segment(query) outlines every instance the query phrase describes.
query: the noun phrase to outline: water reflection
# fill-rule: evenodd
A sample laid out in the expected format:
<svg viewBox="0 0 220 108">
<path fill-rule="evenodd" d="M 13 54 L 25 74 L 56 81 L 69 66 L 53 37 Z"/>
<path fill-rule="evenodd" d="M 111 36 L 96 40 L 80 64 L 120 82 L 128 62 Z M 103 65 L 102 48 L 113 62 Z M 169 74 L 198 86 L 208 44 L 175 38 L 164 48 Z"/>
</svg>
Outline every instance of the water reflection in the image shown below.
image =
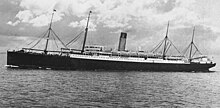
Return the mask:
<svg viewBox="0 0 220 108">
<path fill-rule="evenodd" d="M 42 70 L 26 70 L 18 69 L 20 70 L 7 69 L 4 67 L 5 61 L 1 62 L 0 81 L 0 107 L 72 107 L 80 107 L 84 108 L 89 107 L 103 107 L 107 108 L 118 107 L 122 107 L 127 108 L 132 107 L 220 107 L 220 72 L 210 73 L 183 73 L 179 72 L 175 73 L 159 72 L 124 72 L 84 71 L 64 71 Z"/>
</svg>

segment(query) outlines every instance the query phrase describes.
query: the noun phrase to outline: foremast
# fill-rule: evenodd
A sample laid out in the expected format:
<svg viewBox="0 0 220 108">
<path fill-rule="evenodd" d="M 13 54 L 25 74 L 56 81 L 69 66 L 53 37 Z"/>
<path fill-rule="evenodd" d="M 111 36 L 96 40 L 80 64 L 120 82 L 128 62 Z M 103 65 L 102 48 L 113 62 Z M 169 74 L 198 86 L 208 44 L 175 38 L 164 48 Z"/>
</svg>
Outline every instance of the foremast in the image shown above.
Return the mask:
<svg viewBox="0 0 220 108">
<path fill-rule="evenodd" d="M 55 32 L 53 31 L 52 26 L 53 18 L 56 11 L 54 8 L 52 15 L 49 25 L 49 27 L 45 33 L 42 34 L 44 35 L 40 38 L 38 40 L 34 45 L 29 48 L 21 48 L 27 50 L 44 51 L 43 52 L 44 54 L 48 54 L 47 53 L 52 51 L 48 51 L 48 47 L 50 38 L 52 36 L 54 40 L 55 45 L 56 43 L 57 48 L 59 47 L 55 40 L 56 39 L 66 48 L 67 48 L 66 46 Z M 41 39 L 45 39 L 46 40 L 45 47 L 43 48 L 39 48 L 41 49 L 37 48 L 33 48 L 35 47 L 43 40 Z M 30 45 L 36 41 L 36 40 L 33 41 L 28 44 L 29 45 Z"/>
<path fill-rule="evenodd" d="M 46 43 L 45 50 L 44 48 L 44 53 L 47 54 L 47 49 L 50 35 L 52 29 L 51 26 L 52 28 L 52 23 L 54 14 L 56 11 L 54 8 L 52 15 L 49 27 L 48 32 Z"/>
</svg>

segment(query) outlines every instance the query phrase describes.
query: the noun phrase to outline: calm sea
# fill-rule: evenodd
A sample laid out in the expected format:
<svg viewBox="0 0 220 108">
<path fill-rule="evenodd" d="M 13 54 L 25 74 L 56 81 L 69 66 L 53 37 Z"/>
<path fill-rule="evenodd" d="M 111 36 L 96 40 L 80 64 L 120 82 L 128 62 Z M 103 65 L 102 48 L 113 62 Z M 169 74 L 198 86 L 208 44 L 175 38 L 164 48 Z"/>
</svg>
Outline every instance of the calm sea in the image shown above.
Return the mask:
<svg viewBox="0 0 220 108">
<path fill-rule="evenodd" d="M 0 58 L 0 108 L 21 108 L 25 107 L 38 108 L 134 108 L 148 108 L 146 107 L 155 108 L 183 108 L 187 107 L 190 108 L 194 107 L 211 108 L 220 108 L 220 76 L 219 67 L 213 68 L 217 72 L 211 73 L 195 73 L 173 72 L 120 72 L 84 71 L 65 71 L 43 70 L 27 70 L 17 69 L 19 70 L 8 69 L 3 66 L 6 64 L 6 55 L 1 53 Z M 220 62 L 220 57 L 218 57 L 216 62 Z"/>
</svg>

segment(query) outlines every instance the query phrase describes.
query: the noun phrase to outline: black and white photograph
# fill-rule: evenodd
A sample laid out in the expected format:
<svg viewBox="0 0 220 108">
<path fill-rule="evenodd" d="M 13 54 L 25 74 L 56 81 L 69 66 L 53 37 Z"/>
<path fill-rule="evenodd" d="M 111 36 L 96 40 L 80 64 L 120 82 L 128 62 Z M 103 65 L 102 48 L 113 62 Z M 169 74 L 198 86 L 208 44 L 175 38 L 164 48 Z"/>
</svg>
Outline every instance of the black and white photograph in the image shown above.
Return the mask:
<svg viewBox="0 0 220 108">
<path fill-rule="evenodd" d="M 0 108 L 220 108 L 220 30 L 220 0 L 0 0 Z"/>
</svg>

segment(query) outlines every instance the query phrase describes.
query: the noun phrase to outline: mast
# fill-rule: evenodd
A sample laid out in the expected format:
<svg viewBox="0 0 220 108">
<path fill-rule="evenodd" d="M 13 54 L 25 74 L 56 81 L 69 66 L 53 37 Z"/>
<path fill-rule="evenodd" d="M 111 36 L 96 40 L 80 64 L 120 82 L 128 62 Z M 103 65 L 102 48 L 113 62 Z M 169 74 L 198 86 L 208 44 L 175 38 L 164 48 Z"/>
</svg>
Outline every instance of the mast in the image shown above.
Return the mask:
<svg viewBox="0 0 220 108">
<path fill-rule="evenodd" d="M 44 48 L 44 53 L 47 54 L 47 50 L 49 39 L 51 29 L 52 30 L 51 26 L 52 28 L 52 22 L 54 14 L 54 13 L 56 10 L 54 8 L 52 15 L 49 27 L 48 32 L 46 43 L 45 50 Z"/>
<path fill-rule="evenodd" d="M 168 36 L 169 24 L 169 20 L 168 22 L 166 34 L 164 41 L 165 41 L 163 52 L 163 54 L 162 58 L 165 59 L 166 51 L 166 49 L 167 45 L 166 47 Z"/>
<path fill-rule="evenodd" d="M 189 60 L 191 63 L 192 55 L 192 47 L 194 43 L 193 41 L 194 39 L 195 25 L 194 27 L 192 37 L 191 44 L 190 45 L 190 49 Z"/>
<path fill-rule="evenodd" d="M 92 12 L 93 11 L 89 11 L 89 13 L 87 23 L 85 30 L 85 34 L 83 44 L 81 53 L 85 52 L 84 51 L 86 40 L 88 31 L 88 27 L 90 15 Z"/>
</svg>

